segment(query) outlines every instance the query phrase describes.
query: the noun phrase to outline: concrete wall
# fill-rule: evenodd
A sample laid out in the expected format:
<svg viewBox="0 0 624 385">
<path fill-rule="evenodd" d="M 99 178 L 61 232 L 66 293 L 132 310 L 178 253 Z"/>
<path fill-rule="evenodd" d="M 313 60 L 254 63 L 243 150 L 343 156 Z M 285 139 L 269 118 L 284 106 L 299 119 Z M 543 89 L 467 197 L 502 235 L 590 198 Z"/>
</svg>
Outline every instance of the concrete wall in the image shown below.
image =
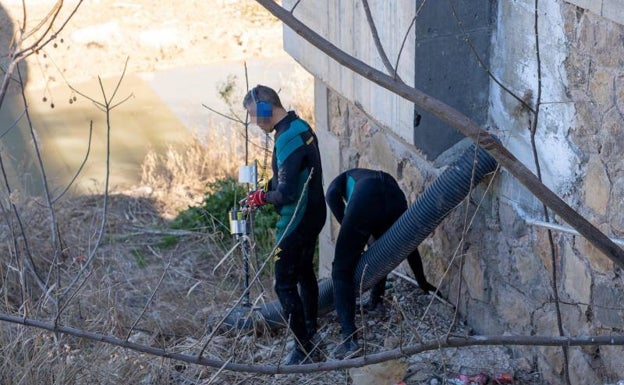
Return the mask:
<svg viewBox="0 0 624 385">
<path fill-rule="evenodd" d="M 285 27 L 284 38 L 284 47 L 291 55 L 320 80 L 374 116 L 384 125 L 392 128 L 399 135 L 407 140 L 412 140 L 414 114 L 412 104 L 346 69 L 323 54 Z M 371 34 L 360 2 L 343 0 L 328 2 L 324 1 L 300 2 L 295 9 L 294 15 L 316 31 L 327 38 L 340 48 L 350 53 L 357 58 L 383 71 L 384 66 L 371 40 Z M 411 1 L 394 1 L 390 2 L 370 1 L 371 12 L 375 16 L 382 16 L 376 22 L 380 39 L 391 62 L 395 63 L 401 51 L 397 73 L 408 84 L 414 84 L 414 30 L 409 28 L 415 11 L 415 3 Z M 283 2 L 284 8 L 291 9 L 295 1 L 287 0 Z M 402 48 L 402 43 L 407 32 L 408 36 Z"/>
<path fill-rule="evenodd" d="M 417 4 L 418 13 L 415 19 L 416 45 L 414 60 L 415 74 L 415 87 L 455 108 L 479 124 L 486 124 L 488 117 L 488 73 L 482 69 L 482 63 L 488 63 L 492 24 L 493 2 L 489 0 L 479 0 L 444 2 L 436 2 L 419 0 Z M 429 160 L 433 160 L 443 152 L 462 139 L 464 135 L 426 111 L 416 107 L 416 111 L 423 116 L 414 128 L 414 144 Z"/>
<path fill-rule="evenodd" d="M 610 237 L 624 239 L 624 164 L 620 158 L 624 150 L 624 91 L 624 2 L 614 0 L 592 1 L 541 0 L 538 12 L 539 51 L 535 39 L 535 0 L 504 1 L 494 3 L 490 56 L 485 68 L 490 72 L 486 124 L 525 165 L 540 174 L 545 184 Z M 542 204 L 505 170 L 480 185 L 465 203 L 459 207 L 420 245 L 426 271 L 454 303 L 459 298 L 459 310 L 478 334 L 558 335 L 552 278 L 554 272 L 565 334 L 572 336 L 618 334 L 624 329 L 624 308 L 620 300 L 624 295 L 623 271 L 581 237 L 566 231 L 566 225 L 549 212 L 550 220 L 560 224 L 563 229 L 548 233 Z M 407 121 L 414 107 L 388 96 L 373 104 L 367 96 L 376 87 L 332 63 L 289 31 L 285 33 L 285 49 L 316 76 L 317 130 L 323 149 L 326 184 L 338 172 L 353 166 L 381 168 L 396 176 L 411 203 L 440 172 L 458 150 L 454 146 L 431 162 L 409 136 Z M 382 69 L 374 57 L 374 48 L 359 6 L 320 0 L 307 10 L 302 1 L 294 14 L 348 52 Z M 621 358 L 623 347 L 569 348 L 572 384 L 607 383 L 621 379 L 624 368 Z M 563 355 L 560 347 L 512 347 L 514 354 L 534 363 L 546 382 L 562 384 Z M 372 10 L 387 22 L 378 24 L 387 43 L 393 33 L 387 29 L 406 30 L 397 20 L 409 20 L 415 15 L 411 0 L 393 2 L 394 6 Z M 337 227 L 330 221 L 323 234 L 321 275 L 328 274 Z M 518 99 L 524 100 L 533 111 L 539 103 L 539 115 L 534 137 L 529 130 L 534 117 Z M 410 78 L 407 63 L 400 74 Z M 399 9 L 411 15 L 392 16 Z M 430 55 L 441 54 L 433 44 Z M 438 46 L 441 52 L 447 44 Z"/>
</svg>

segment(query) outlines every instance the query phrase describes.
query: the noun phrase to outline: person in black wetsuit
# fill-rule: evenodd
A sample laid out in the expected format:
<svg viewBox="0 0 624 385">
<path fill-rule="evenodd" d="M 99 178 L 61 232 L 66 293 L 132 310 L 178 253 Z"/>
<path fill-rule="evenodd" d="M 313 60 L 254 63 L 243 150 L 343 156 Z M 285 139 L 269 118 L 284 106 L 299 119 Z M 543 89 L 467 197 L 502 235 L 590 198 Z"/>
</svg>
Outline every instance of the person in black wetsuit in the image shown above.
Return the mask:
<svg viewBox="0 0 624 385">
<path fill-rule="evenodd" d="M 407 202 L 404 194 L 393 177 L 382 171 L 359 168 L 354 168 L 340 174 L 327 186 L 326 201 L 332 213 L 341 226 L 336 243 L 334 259 L 332 266 L 332 276 L 335 306 L 341 327 L 342 341 L 333 352 L 333 356 L 339 359 L 356 356 L 360 352 L 355 325 L 356 291 L 354 280 L 354 273 L 361 256 L 370 239 L 375 240 L 381 237 L 407 209 Z M 424 273 L 420 254 L 416 248 L 407 258 L 409 264 L 421 289 L 428 293 L 438 290 L 427 281 Z M 372 288 L 369 302 L 366 306 L 371 309 L 381 304 L 385 290 L 385 277 Z"/>
<path fill-rule="evenodd" d="M 273 204 L 280 216 L 277 225 L 277 234 L 278 246 L 273 256 L 275 263 L 275 291 L 283 309 L 285 318 L 296 339 L 294 348 L 286 358 L 285 365 L 294 365 L 308 362 L 317 357 L 319 348 L 315 346 L 317 326 L 318 304 L 318 284 L 313 261 L 315 249 L 319 234 L 325 222 L 327 211 L 323 192 L 321 160 L 316 135 L 307 123 L 296 115 L 294 111 L 285 111 L 277 93 L 269 87 L 258 85 L 246 94 L 243 100 L 243 105 L 250 115 L 252 123 L 256 123 L 267 134 L 274 131 L 274 147 L 272 157 L 272 178 L 269 183 L 268 191 L 259 190 L 251 192 L 246 199 L 248 206 L 257 207 L 267 204 Z"/>
</svg>

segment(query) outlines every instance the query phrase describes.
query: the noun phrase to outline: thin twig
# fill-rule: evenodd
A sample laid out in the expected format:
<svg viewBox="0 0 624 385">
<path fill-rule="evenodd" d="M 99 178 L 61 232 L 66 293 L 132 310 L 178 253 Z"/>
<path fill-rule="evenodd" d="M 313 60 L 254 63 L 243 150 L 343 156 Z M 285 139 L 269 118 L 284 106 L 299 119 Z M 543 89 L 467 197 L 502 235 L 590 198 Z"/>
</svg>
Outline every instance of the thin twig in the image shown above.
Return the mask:
<svg viewBox="0 0 624 385">
<path fill-rule="evenodd" d="M 92 140 L 93 126 L 93 122 L 91 119 L 89 127 L 89 135 L 87 143 L 87 149 L 82 161 L 71 180 L 69 181 L 65 187 L 57 196 L 52 199 L 53 204 L 60 199 L 69 190 L 76 180 L 80 174 L 86 163 L 89 157 L 91 148 Z"/>
<path fill-rule="evenodd" d="M 480 67 L 487 73 L 488 77 L 498 85 L 504 91 L 515 99 L 525 108 L 529 111 L 535 113 L 535 109 L 528 103 L 512 91 L 506 86 L 494 75 L 489 66 L 481 57 L 468 34 L 463 27 L 463 22 L 459 17 L 454 4 L 454 0 L 449 0 L 452 13 L 457 23 L 458 27 L 464 36 L 464 40 L 472 52 Z"/>
<path fill-rule="evenodd" d="M 56 267 L 56 280 L 55 284 L 58 290 L 61 288 L 61 279 L 59 259 L 61 252 L 60 244 L 58 236 L 58 224 L 56 216 L 56 211 L 52 200 L 46 171 L 41 154 L 39 144 L 29 112 L 29 107 L 25 91 L 24 81 L 20 69 L 19 64 L 16 69 L 21 86 L 21 95 L 32 144 L 34 149 L 41 180 L 42 186 L 44 193 L 44 197 L 46 201 L 50 219 L 50 231 L 53 255 L 50 271 Z M 47 288 L 49 285 L 49 279 L 52 277 L 50 272 L 45 282 Z M 58 299 L 53 302 L 58 306 Z M 59 313 L 57 317 L 61 315 Z"/>
<path fill-rule="evenodd" d="M 165 276 L 168 271 L 171 264 L 171 257 L 167 264 L 163 270 L 162 274 L 156 286 L 152 291 L 150 296 L 148 300 L 130 328 L 126 336 L 125 340 L 128 341 L 138 323 L 141 319 L 147 310 L 147 309 L 152 302 L 158 289 L 161 286 Z"/>
<path fill-rule="evenodd" d="M 531 122 L 530 131 L 531 144 L 537 176 L 540 181 L 542 180 L 541 168 L 535 137 L 537 130 L 542 94 L 542 72 L 541 55 L 539 33 L 539 14 L 538 10 L 539 4 L 539 0 L 535 0 L 534 5 L 534 27 L 535 49 L 537 68 L 537 93 L 534 114 L 534 118 Z M 557 325 L 559 335 L 563 337 L 565 333 L 563 325 L 558 289 L 557 266 L 556 259 L 557 251 L 551 230 L 547 228 L 547 234 L 551 257 L 552 270 L 551 285 L 553 291 Z M 562 345 L 562 350 L 564 363 L 563 367 L 565 380 L 568 385 L 571 385 L 569 371 L 570 373 L 569 351 L 567 345 Z M 550 218 L 548 208 L 544 203 L 543 206 L 544 217 L 546 222 L 550 222 Z"/>
<path fill-rule="evenodd" d="M 26 112 L 24 109 L 20 114 L 15 120 L 14 123 L 9 126 L 4 132 L 0 134 L 0 139 L 3 139 L 5 135 L 6 135 L 15 128 L 16 128 L 18 124 L 25 114 Z"/>
<path fill-rule="evenodd" d="M 220 112 L 217 110 L 213 108 L 202 103 L 201 105 L 205 108 L 214 113 L 220 116 L 232 121 L 236 123 L 244 124 L 244 121 L 243 121 L 237 117 L 233 117 Z"/>
<path fill-rule="evenodd" d="M 48 27 L 39 39 L 28 47 L 21 50 L 13 54 L 12 57 L 16 60 L 22 60 L 27 57 L 37 52 L 42 49 L 47 45 L 53 40 L 57 38 L 55 37 L 65 28 L 68 23 L 74 16 L 83 2 L 83 0 L 79 0 L 76 5 L 65 19 L 59 28 L 53 34 L 49 34 L 56 18 L 60 12 L 60 8 L 53 13 L 53 17 L 48 26 Z M 62 0 L 57 0 L 61 3 L 62 3 Z"/>
<path fill-rule="evenodd" d="M 397 57 L 394 68 L 398 71 L 400 59 L 403 52 L 412 28 L 415 28 L 416 19 L 427 2 L 427 0 L 424 0 L 416 11 L 414 16 L 404 35 Z"/>
<path fill-rule="evenodd" d="M 398 74 L 397 68 L 393 68 L 389 60 L 381 43 L 378 33 L 369 5 L 368 0 L 361 0 L 365 13 L 367 21 L 371 31 L 372 37 L 383 64 L 390 75 L 391 75 L 399 82 L 403 83 L 403 81 Z"/>
<path fill-rule="evenodd" d="M 55 326 L 61 324 L 59 323 L 60 317 L 63 311 L 75 296 L 79 293 L 83 286 L 87 283 L 89 278 L 93 274 L 93 270 L 91 270 L 84 278 L 82 282 L 78 287 L 71 295 L 59 308 L 56 315 L 54 322 Z"/>
<path fill-rule="evenodd" d="M 27 269 L 33 276 L 37 284 L 42 292 L 46 292 L 46 286 L 36 269 L 33 261 L 30 249 L 29 241 L 24 228 L 19 211 L 15 203 L 9 200 L 9 205 L 18 225 L 19 230 L 22 235 L 23 249 L 23 253 L 21 249 L 16 231 L 10 222 L 8 214 L 2 216 L 7 222 L 8 226 L 11 230 L 11 236 L 12 244 L 19 265 L 21 265 L 19 258 L 20 255 L 24 254 L 24 261 Z M 4 160 L 1 151 L 0 154 L 0 170 L 2 173 L 2 177 L 8 196 L 10 197 L 12 193 L 11 186 L 8 179 L 8 175 L 4 164 Z M 23 280 L 21 280 L 22 290 L 25 291 L 24 284 Z M 3 207 L 3 211 L 8 212 L 9 210 Z M 20 274 L 23 274 L 22 270 L 20 270 Z"/>
</svg>

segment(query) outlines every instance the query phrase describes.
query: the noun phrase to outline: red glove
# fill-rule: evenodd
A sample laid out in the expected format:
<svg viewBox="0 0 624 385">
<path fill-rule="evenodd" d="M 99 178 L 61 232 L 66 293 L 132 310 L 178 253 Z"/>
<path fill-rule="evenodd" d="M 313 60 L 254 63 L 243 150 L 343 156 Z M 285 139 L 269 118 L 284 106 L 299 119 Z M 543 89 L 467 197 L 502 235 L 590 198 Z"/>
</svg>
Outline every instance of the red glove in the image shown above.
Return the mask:
<svg viewBox="0 0 624 385">
<path fill-rule="evenodd" d="M 264 191 L 260 190 L 255 190 L 257 191 L 250 192 L 247 197 L 246 202 L 247 205 L 251 207 L 258 207 L 267 204 L 266 199 L 266 194 Z"/>
</svg>

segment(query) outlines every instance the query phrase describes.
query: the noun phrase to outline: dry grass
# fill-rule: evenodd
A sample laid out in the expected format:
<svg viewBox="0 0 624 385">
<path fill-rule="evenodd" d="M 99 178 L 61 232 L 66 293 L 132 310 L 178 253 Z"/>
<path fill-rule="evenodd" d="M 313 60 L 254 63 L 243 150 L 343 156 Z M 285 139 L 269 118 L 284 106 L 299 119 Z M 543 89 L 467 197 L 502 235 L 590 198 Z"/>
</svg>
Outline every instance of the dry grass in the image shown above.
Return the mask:
<svg viewBox="0 0 624 385">
<path fill-rule="evenodd" d="M 241 294 L 241 263 L 238 257 L 229 258 L 221 269 L 212 270 L 233 244 L 227 233 L 185 234 L 175 246 L 165 246 L 162 241 L 168 232 L 160 208 L 169 204 L 142 195 L 143 189 L 134 194 L 111 194 L 105 240 L 99 249 L 83 285 L 65 306 L 59 320 L 62 324 L 180 353 L 195 355 L 205 346 L 205 357 L 218 360 L 263 365 L 277 365 L 288 350 L 289 338 L 285 330 L 252 333 L 244 330 L 208 336 L 207 320 L 212 317 L 220 318 Z M 216 383 L 295 384 L 349 383 L 347 371 L 341 371 L 304 375 L 258 376 L 179 362 L 105 344 L 3 322 L 0 326 L 0 344 L 4 358 L 0 376 L 0 383 L 23 384 L 203 384 Z M 395 279 L 388 293 L 388 313 L 384 316 L 362 313 L 356 317 L 368 352 L 372 353 L 423 339 L 430 340 L 449 331 L 467 335 L 468 329 L 451 325 L 453 310 L 425 295 L 406 281 Z M 103 196 L 88 196 L 60 202 L 57 211 L 65 250 L 60 268 L 61 282 L 66 282 L 80 269 L 80 257 L 89 251 L 86 247 L 93 238 L 103 200 Z M 510 365 L 503 350 L 480 347 L 474 349 L 432 352 L 413 357 L 408 361 L 413 374 L 407 384 L 420 384 L 434 376 L 461 370 L 507 370 Z M 36 290 L 27 274 L 23 285 L 17 270 L 6 269 L 12 262 L 3 261 L 3 312 L 26 315 L 51 322 L 56 309 Z M 40 272 L 51 265 L 46 258 L 49 241 L 45 234 L 49 227 L 48 215 L 41 210 L 28 210 L 22 206 L 23 219 L 28 225 Z M 334 313 L 320 317 L 320 331 L 327 345 L 323 353 L 328 354 L 339 340 L 338 323 Z M 264 302 L 275 300 L 269 282 L 257 286 L 256 293 L 262 293 Z M 9 299 L 9 293 L 18 293 L 27 288 L 28 300 L 20 302 L 19 294 Z M 518 381 L 517 384 L 539 383 Z"/>
</svg>

